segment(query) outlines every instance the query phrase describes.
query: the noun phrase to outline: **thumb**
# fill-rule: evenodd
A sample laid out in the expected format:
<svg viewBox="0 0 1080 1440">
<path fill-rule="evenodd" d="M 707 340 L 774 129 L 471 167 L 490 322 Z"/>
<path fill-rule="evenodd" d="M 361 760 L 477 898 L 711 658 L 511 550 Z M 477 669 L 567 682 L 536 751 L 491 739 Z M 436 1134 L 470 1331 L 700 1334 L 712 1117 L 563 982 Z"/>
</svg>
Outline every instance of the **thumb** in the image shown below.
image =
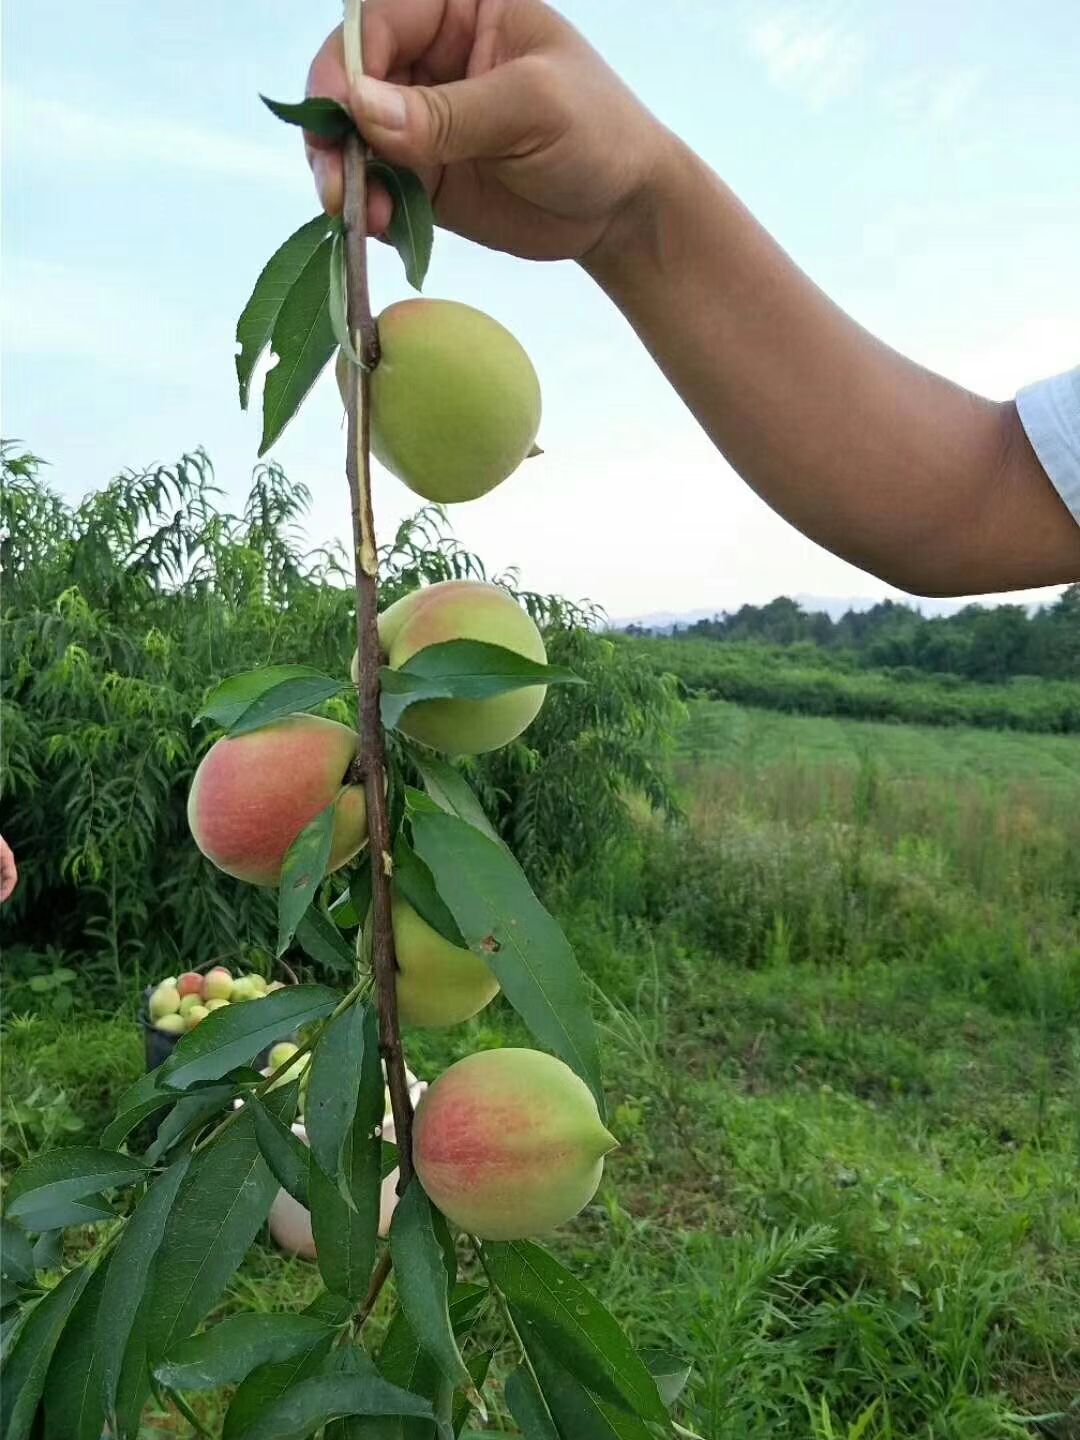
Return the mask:
<svg viewBox="0 0 1080 1440">
<path fill-rule="evenodd" d="M 522 86 L 514 80 L 512 66 L 501 66 L 480 77 L 436 86 L 400 86 L 365 76 L 354 86 L 350 106 L 362 134 L 377 152 L 391 162 L 417 166 L 436 166 L 473 159 L 498 158 L 514 151 L 530 128 L 529 106 L 522 104 Z"/>
</svg>

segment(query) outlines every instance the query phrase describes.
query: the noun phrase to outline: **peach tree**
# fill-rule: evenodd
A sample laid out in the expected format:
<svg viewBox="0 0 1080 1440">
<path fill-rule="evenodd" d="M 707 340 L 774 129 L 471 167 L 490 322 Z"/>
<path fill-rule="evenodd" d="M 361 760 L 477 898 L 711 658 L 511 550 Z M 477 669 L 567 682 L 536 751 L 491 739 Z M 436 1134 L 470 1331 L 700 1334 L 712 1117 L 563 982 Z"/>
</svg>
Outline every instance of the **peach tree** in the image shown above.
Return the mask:
<svg viewBox="0 0 1080 1440">
<path fill-rule="evenodd" d="M 283 119 L 345 144 L 346 200 L 343 221 L 319 216 L 292 235 L 265 266 L 237 327 L 240 396 L 246 406 L 256 362 L 268 347 L 277 358 L 264 383 L 262 451 L 272 445 L 334 353 L 348 420 L 347 465 L 355 547 L 357 647 L 351 679 L 293 664 L 232 676 L 208 696 L 202 716 L 222 732 L 201 761 L 187 807 L 194 843 L 226 874 L 277 891 L 279 955 L 295 943 L 349 986 L 284 985 L 253 1003 L 198 1007 L 168 1059 L 129 1088 L 98 1144 L 43 1152 L 18 1170 L 7 1192 L 3 1237 L 4 1440 L 136 1438 L 151 1393 L 204 1433 L 190 1395 L 220 1388 L 230 1395 L 221 1433 L 229 1440 L 454 1436 L 486 1422 L 489 1369 L 495 1360 L 506 1409 L 525 1440 L 628 1440 L 684 1431 L 669 1414 L 688 1372 L 675 1358 L 636 1350 L 613 1316 L 573 1273 L 537 1243 L 593 1199 L 610 1148 L 598 1051 L 585 983 L 568 941 L 496 831 L 453 758 L 497 751 L 535 719 L 549 686 L 581 683 L 569 670 L 549 665 L 537 625 L 506 590 L 467 578 L 418 587 L 379 613 L 370 452 L 424 498 L 449 504 L 482 496 L 534 453 L 541 406 L 536 375 L 519 343 L 491 318 L 450 301 L 410 300 L 371 317 L 366 270 L 366 189 L 374 176 L 395 201 L 390 236 L 420 290 L 434 236 L 430 203 L 418 179 L 369 155 L 345 110 L 320 98 L 270 108 Z M 323 1292 L 305 1310 L 232 1314 L 200 1330 L 257 1236 L 280 1189 L 309 1210 Z M 463 1058 L 433 1081 L 413 1115 L 400 1026 L 452 1026 L 478 1013 L 501 991 L 538 1046 L 489 1050 Z M 102 1221 L 107 1238 L 79 1265 L 64 1269 L 57 1241 L 66 1228 Z M 365 1327 L 388 1279 L 395 1299 L 381 1343 L 370 1347 Z M 350 689 L 358 698 L 356 731 L 315 712 Z M 398 1196 L 385 1245 L 378 1234 L 382 1181 L 396 1169 Z M 352 74 L 361 70 L 359 4 L 348 0 L 345 43 Z M 349 881 L 329 907 L 323 880 L 338 869 Z M 122 1221 L 110 1197 L 125 1190 L 133 1198 Z M 59 1263 L 63 1277 L 48 1289 L 36 1277 Z M 388 1092 L 396 1143 L 381 1135 Z M 135 1138 L 148 1118 L 158 1129 L 141 1151 Z M 291 1128 L 302 1099 L 307 1145 Z M 265 1074 L 255 1058 L 275 1045 Z"/>
</svg>

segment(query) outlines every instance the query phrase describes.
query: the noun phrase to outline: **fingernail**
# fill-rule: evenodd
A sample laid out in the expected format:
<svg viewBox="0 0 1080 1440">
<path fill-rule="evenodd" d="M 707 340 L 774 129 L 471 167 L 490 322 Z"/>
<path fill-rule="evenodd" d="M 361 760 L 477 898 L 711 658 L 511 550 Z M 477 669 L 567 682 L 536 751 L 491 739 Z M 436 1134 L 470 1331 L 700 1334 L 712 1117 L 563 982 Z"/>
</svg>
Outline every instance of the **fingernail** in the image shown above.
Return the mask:
<svg viewBox="0 0 1080 1440">
<path fill-rule="evenodd" d="M 353 102 L 362 119 L 387 130 L 403 130 L 407 122 L 407 107 L 405 97 L 396 86 L 369 77 L 362 77 L 357 83 L 353 93 Z"/>
</svg>

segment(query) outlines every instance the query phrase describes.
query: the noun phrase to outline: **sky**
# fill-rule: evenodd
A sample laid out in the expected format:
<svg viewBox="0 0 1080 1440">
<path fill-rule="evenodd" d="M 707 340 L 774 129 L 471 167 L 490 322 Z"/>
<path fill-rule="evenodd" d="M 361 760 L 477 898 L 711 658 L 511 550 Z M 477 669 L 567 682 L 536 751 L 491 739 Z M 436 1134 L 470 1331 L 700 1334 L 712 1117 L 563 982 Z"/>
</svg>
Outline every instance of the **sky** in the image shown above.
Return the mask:
<svg viewBox="0 0 1080 1440">
<path fill-rule="evenodd" d="M 1041 0 L 1037 13 L 1007 0 L 669 0 L 564 0 L 560 6 L 656 113 L 711 164 L 814 280 L 863 325 L 911 357 L 995 399 L 1080 361 L 1080 85 L 1080 9 L 1075 0 Z M 272 119 L 256 97 L 300 98 L 309 58 L 340 15 L 339 0 L 188 0 L 182 7 L 135 0 L 6 0 L 3 17 L 3 431 L 48 459 L 53 486 L 74 499 L 126 467 L 143 468 L 205 445 L 230 504 L 240 505 L 256 460 L 260 416 L 239 410 L 233 365 L 235 320 L 266 257 L 317 209 L 296 131 Z M 494 570 L 516 564 L 527 587 L 596 600 L 614 617 L 734 606 L 787 594 L 878 596 L 898 593 L 802 537 L 754 496 L 716 453 L 607 298 L 573 264 L 535 266 L 439 233 L 425 293 L 475 304 L 508 325 L 532 355 L 544 390 L 543 453 L 486 498 L 450 510 L 454 532 Z M 307 529 L 314 543 L 349 534 L 340 404 L 328 373 L 270 455 L 315 495 Z M 418 501 L 385 472 L 375 483 L 376 528 L 385 535 Z M 377 309 L 410 293 L 395 255 L 375 246 L 372 297 Z"/>
</svg>

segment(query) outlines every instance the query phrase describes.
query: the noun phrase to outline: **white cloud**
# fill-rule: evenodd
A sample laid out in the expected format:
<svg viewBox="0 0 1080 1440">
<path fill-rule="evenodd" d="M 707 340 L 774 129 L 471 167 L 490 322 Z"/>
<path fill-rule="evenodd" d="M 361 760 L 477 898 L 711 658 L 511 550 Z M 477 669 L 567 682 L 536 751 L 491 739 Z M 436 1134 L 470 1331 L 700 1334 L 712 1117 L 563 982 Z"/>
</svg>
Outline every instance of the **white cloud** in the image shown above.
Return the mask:
<svg viewBox="0 0 1080 1440">
<path fill-rule="evenodd" d="M 302 165 L 288 164 L 280 145 L 238 139 L 223 132 L 135 113 L 120 117 L 89 110 L 66 101 L 37 96 L 9 85 L 5 98 L 5 129 L 12 151 L 59 155 L 70 163 L 76 156 L 80 165 L 128 163 L 144 163 L 164 171 L 181 169 L 295 187 L 307 184 Z"/>
<path fill-rule="evenodd" d="M 983 88 L 987 75 L 986 67 L 970 65 L 954 67 L 941 71 L 924 68 L 909 71 L 883 91 L 885 107 L 905 126 L 921 125 L 934 129 L 950 127 L 962 118 Z"/>
<path fill-rule="evenodd" d="M 869 49 L 866 37 L 856 20 L 857 8 L 841 0 L 813 0 L 775 7 L 762 18 L 759 13 L 746 27 L 746 40 L 751 53 L 763 63 L 773 83 L 818 110 L 852 92 L 861 77 Z"/>
</svg>

